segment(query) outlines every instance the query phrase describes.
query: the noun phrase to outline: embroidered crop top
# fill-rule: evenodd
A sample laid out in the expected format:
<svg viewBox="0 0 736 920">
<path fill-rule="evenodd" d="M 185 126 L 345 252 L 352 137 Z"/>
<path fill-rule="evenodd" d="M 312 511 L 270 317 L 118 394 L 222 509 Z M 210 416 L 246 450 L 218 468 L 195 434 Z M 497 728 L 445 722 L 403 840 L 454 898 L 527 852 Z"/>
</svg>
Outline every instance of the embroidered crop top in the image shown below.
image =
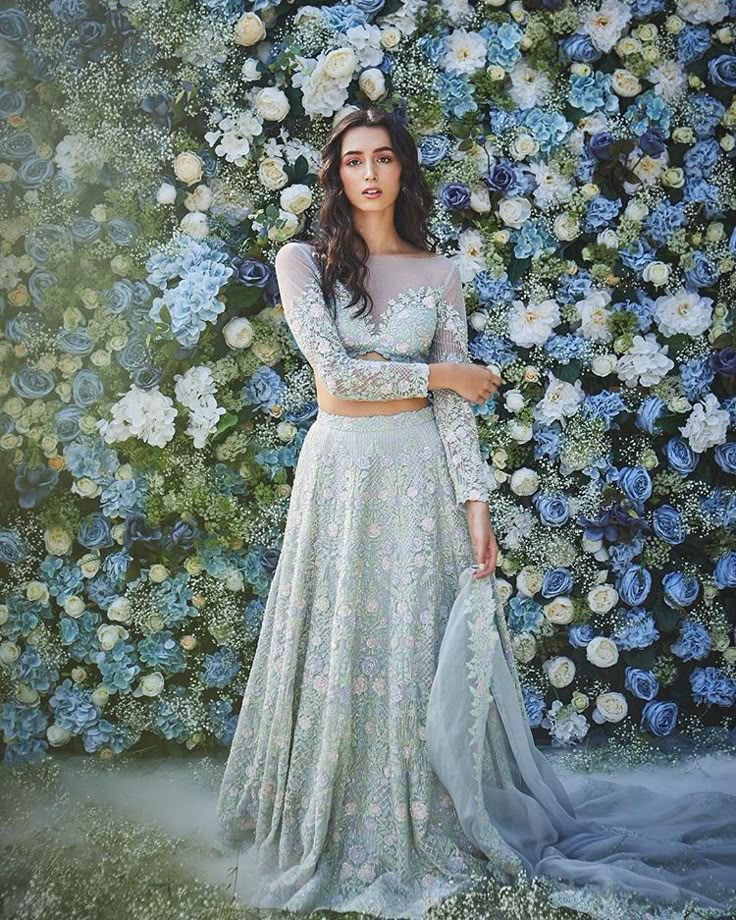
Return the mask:
<svg viewBox="0 0 736 920">
<path fill-rule="evenodd" d="M 299 349 L 335 398 L 357 400 L 386 400 L 429 396 L 445 452 L 458 504 L 470 500 L 489 501 L 488 466 L 481 456 L 476 420 L 470 402 L 451 389 L 428 390 L 429 363 L 469 363 L 467 319 L 461 278 L 456 264 L 442 254 L 377 254 L 369 257 L 366 285 L 373 299 L 373 310 L 355 318 L 359 303 L 347 310 L 351 294 L 339 281 L 336 287 L 337 313 L 335 321 L 327 307 L 319 283 L 319 269 L 310 244 L 300 241 L 287 242 L 276 254 L 275 268 L 285 318 Z M 390 360 L 363 359 L 355 356 L 375 351 Z"/>
</svg>

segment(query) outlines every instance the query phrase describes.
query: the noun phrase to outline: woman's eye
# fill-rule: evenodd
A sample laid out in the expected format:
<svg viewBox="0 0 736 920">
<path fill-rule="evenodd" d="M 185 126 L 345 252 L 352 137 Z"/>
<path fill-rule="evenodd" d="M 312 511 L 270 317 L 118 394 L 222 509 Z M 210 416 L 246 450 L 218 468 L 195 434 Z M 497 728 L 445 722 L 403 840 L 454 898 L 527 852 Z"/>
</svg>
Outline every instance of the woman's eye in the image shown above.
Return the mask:
<svg viewBox="0 0 736 920">
<path fill-rule="evenodd" d="M 353 163 L 361 162 L 360 161 L 356 159 L 350 159 L 352 160 L 346 161 L 346 165 L 350 166 Z M 381 157 L 379 157 L 379 160 L 386 160 L 391 163 L 391 158 L 385 155 Z"/>
</svg>

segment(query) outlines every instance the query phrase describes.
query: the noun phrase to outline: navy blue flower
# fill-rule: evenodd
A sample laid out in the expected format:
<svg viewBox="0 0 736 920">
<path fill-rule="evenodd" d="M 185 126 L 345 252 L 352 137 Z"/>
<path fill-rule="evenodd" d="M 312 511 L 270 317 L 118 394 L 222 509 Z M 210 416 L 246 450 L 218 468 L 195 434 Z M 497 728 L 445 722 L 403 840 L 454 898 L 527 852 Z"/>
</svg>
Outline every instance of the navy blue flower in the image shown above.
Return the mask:
<svg viewBox="0 0 736 920">
<path fill-rule="evenodd" d="M 459 210 L 469 207 L 471 196 L 471 191 L 467 184 L 459 181 L 455 181 L 445 184 L 440 192 L 439 198 L 443 205 L 450 210 Z"/>
<path fill-rule="evenodd" d="M 537 691 L 528 687 L 523 687 L 522 692 L 523 700 L 529 726 L 532 728 L 540 726 L 546 710 L 546 706 L 543 696 Z"/>
<path fill-rule="evenodd" d="M 23 460 L 16 470 L 15 481 L 15 487 L 18 493 L 20 507 L 25 509 L 36 507 L 52 492 L 59 480 L 59 471 L 46 466 L 36 467 L 29 467 Z"/>
<path fill-rule="evenodd" d="M 736 349 L 732 346 L 728 346 L 716 352 L 710 356 L 710 364 L 713 370 L 717 373 L 726 376 L 731 376 L 736 375 Z"/>
<path fill-rule="evenodd" d="M 614 140 L 613 135 L 607 131 L 601 131 L 592 135 L 589 142 L 589 148 L 594 157 L 599 160 L 606 160 L 610 159 L 611 155 L 610 147 Z"/>
<path fill-rule="evenodd" d="M 657 157 L 664 151 L 667 142 L 667 138 L 664 132 L 656 126 L 652 126 L 646 130 L 639 140 L 639 145 L 643 153 L 653 157 Z"/>
<path fill-rule="evenodd" d="M 663 737 L 671 734 L 676 725 L 678 716 L 678 708 L 677 703 L 652 700 L 645 705 L 642 712 L 641 728 L 652 732 L 656 737 Z"/>
</svg>

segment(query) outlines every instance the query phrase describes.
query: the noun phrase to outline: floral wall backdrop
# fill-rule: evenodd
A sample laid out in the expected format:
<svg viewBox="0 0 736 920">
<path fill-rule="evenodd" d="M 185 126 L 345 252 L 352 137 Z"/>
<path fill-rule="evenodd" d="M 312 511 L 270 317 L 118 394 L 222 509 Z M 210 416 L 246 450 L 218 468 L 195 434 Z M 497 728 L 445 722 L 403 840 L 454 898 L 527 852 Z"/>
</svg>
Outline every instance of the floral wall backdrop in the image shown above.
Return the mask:
<svg viewBox="0 0 736 920">
<path fill-rule="evenodd" d="M 335 120 L 355 105 L 380 104 L 405 121 L 419 144 L 422 166 L 436 197 L 431 229 L 464 276 L 471 356 L 502 369 L 504 388 L 476 411 L 493 492 L 491 514 L 501 551 L 497 573 L 511 628 L 530 722 L 540 742 L 649 746 L 665 736 L 697 738 L 733 728 L 736 699 L 736 359 L 734 328 L 736 68 L 735 0 L 606 0 L 602 3 L 388 0 L 316 5 L 222 0 L 24 0 L 0 10 L 0 239 L 2 520 L 0 524 L 0 734 L 6 764 L 37 761 L 65 749 L 103 757 L 153 744 L 211 751 L 230 743 L 280 545 L 299 448 L 317 410 L 313 378 L 284 321 L 272 263 L 280 244 L 311 229 L 319 210 L 318 153 Z"/>
</svg>

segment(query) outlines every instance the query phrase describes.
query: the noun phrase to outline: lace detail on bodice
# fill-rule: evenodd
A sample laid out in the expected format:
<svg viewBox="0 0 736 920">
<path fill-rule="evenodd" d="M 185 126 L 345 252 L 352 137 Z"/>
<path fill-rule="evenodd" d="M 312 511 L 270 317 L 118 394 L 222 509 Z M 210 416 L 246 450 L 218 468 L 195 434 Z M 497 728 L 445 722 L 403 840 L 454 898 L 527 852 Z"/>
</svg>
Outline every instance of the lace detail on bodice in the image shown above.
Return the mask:
<svg viewBox="0 0 736 920">
<path fill-rule="evenodd" d="M 443 443 L 457 501 L 462 505 L 468 500 L 489 501 L 488 467 L 481 454 L 476 420 L 470 403 L 451 389 L 429 390 L 429 363 L 469 363 L 466 314 L 461 279 L 456 265 L 446 258 L 436 259 L 394 256 L 389 267 L 384 263 L 370 265 L 368 286 L 374 301 L 374 312 L 356 316 L 357 306 L 347 309 L 351 297 L 345 285 L 336 284 L 336 320 L 332 319 L 321 291 L 318 266 L 309 243 L 291 242 L 279 249 L 275 264 L 285 317 L 299 349 L 332 394 L 339 399 L 382 400 L 429 396 Z M 358 356 L 374 351 L 389 360 L 370 360 Z"/>
</svg>

